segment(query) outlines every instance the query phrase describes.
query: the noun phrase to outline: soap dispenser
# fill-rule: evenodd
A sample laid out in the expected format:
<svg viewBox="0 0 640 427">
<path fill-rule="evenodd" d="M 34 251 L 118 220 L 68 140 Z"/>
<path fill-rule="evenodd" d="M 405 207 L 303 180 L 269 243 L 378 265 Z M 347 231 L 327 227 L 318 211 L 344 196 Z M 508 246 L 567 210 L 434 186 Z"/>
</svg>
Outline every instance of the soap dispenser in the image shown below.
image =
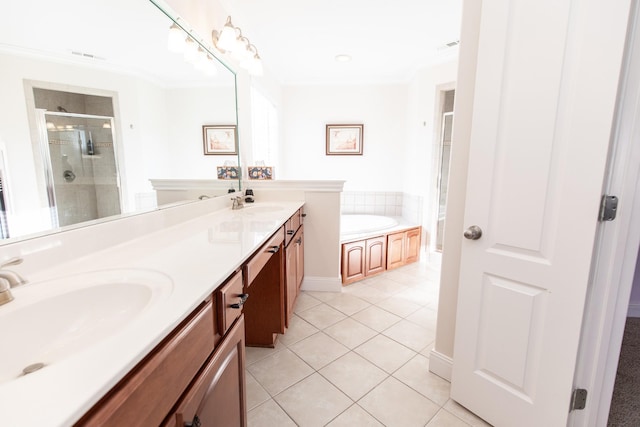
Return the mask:
<svg viewBox="0 0 640 427">
<path fill-rule="evenodd" d="M 246 189 L 245 192 L 245 202 L 248 203 L 253 203 L 254 201 L 254 194 L 252 189 Z"/>
</svg>

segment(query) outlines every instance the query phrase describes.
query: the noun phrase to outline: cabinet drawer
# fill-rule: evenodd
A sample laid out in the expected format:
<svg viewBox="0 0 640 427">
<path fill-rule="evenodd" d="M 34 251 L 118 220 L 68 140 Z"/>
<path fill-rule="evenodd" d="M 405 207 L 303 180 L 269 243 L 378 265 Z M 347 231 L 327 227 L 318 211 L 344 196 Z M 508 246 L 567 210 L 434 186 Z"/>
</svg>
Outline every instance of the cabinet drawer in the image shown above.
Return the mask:
<svg viewBox="0 0 640 427">
<path fill-rule="evenodd" d="M 242 307 L 248 295 L 243 293 L 243 289 L 242 272 L 237 272 L 231 279 L 216 292 L 216 296 L 219 320 L 218 325 L 221 335 L 224 335 L 233 323 L 242 313 Z"/>
<path fill-rule="evenodd" d="M 264 266 L 269 260 L 272 255 L 280 249 L 280 246 L 284 240 L 284 227 L 279 229 L 269 241 L 259 249 L 251 260 L 245 265 L 244 270 L 247 287 L 249 287 L 253 281 L 260 272 Z"/>
<path fill-rule="evenodd" d="M 77 425 L 122 426 L 143 426 L 160 425 L 214 349 L 214 325 L 212 300 L 208 300 L 190 319 L 181 325 L 124 379 L 101 401 L 79 421 Z"/>
<path fill-rule="evenodd" d="M 285 224 L 285 246 L 287 246 L 292 239 L 301 224 L 301 213 L 299 209 Z"/>
</svg>

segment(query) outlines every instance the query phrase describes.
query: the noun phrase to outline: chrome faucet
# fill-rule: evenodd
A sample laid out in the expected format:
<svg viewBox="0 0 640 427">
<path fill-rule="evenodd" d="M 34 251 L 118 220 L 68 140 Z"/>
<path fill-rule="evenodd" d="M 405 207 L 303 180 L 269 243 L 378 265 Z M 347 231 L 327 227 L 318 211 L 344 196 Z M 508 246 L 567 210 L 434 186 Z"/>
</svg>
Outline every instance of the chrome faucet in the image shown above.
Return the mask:
<svg viewBox="0 0 640 427">
<path fill-rule="evenodd" d="M 0 265 L 0 306 L 13 300 L 14 298 L 11 292 L 11 288 L 27 283 L 26 280 L 17 273 L 13 271 L 5 269 L 6 266 L 22 264 L 23 259 L 19 257 L 14 257 L 5 262 Z"/>
<path fill-rule="evenodd" d="M 232 207 L 232 210 L 236 210 L 240 209 L 244 207 L 244 203 L 243 196 L 237 196 L 230 199 L 233 201 Z"/>
</svg>

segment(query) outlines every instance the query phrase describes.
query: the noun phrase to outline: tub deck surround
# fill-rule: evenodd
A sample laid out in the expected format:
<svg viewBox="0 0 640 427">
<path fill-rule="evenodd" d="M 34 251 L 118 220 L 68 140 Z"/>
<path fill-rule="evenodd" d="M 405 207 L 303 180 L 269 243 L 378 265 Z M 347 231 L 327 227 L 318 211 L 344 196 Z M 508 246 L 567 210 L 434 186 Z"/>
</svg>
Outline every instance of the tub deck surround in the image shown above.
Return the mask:
<svg viewBox="0 0 640 427">
<path fill-rule="evenodd" d="M 390 234 L 399 231 L 420 226 L 418 223 L 405 219 L 407 218 L 396 216 L 383 216 L 363 214 L 343 214 L 341 217 L 341 225 L 345 222 L 345 217 L 350 217 L 346 219 L 349 227 L 348 231 L 341 228 L 340 237 L 340 243 L 346 243 L 364 239 L 385 234 Z M 352 225 L 353 222 L 359 225 Z M 360 230 L 357 229 L 360 225 Z"/>
<path fill-rule="evenodd" d="M 147 309 L 124 330 L 36 372 L 12 381 L 0 383 L 0 424 L 5 425 L 36 426 L 65 426 L 73 424 L 155 347 L 169 333 L 282 226 L 305 202 L 299 201 L 258 203 L 240 210 L 225 208 L 187 220 L 177 222 L 127 241 L 84 254 L 66 262 L 37 271 L 20 271 L 32 283 L 84 272 L 108 269 L 146 269 L 166 274 L 173 282 L 173 290 L 168 296 Z M 26 286 L 13 288 L 15 299 L 20 299 Z M 0 337 L 2 328 L 19 327 L 15 325 L 0 325 Z M 0 254 L 4 260 L 7 254 L 2 247 Z M 30 255 L 23 252 L 26 264 Z M 33 241 L 31 248 L 37 247 Z"/>
</svg>

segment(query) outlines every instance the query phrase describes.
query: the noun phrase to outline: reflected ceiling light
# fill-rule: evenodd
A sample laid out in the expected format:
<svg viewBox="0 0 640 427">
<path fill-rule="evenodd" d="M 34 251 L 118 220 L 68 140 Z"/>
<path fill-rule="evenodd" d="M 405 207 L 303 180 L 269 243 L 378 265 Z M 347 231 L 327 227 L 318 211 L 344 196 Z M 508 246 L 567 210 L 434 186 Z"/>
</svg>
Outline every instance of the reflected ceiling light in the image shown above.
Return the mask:
<svg viewBox="0 0 640 427">
<path fill-rule="evenodd" d="M 347 62 L 351 61 L 352 57 L 350 55 L 344 54 L 339 54 L 335 56 L 335 60 L 338 62 Z"/>
<path fill-rule="evenodd" d="M 259 76 L 263 75 L 263 71 L 262 62 L 255 46 L 251 44 L 247 50 L 250 53 L 245 58 L 240 64 L 243 68 L 247 69 L 250 74 L 254 75 Z"/>
<path fill-rule="evenodd" d="M 176 53 L 182 53 L 185 47 L 185 42 L 184 33 L 182 29 L 174 22 L 169 29 L 168 39 L 167 44 L 169 51 Z"/>
<path fill-rule="evenodd" d="M 190 63 L 194 63 L 197 57 L 198 53 L 199 46 L 192 38 L 188 36 L 185 41 L 185 46 L 183 52 L 184 57 L 185 61 Z"/>
</svg>

